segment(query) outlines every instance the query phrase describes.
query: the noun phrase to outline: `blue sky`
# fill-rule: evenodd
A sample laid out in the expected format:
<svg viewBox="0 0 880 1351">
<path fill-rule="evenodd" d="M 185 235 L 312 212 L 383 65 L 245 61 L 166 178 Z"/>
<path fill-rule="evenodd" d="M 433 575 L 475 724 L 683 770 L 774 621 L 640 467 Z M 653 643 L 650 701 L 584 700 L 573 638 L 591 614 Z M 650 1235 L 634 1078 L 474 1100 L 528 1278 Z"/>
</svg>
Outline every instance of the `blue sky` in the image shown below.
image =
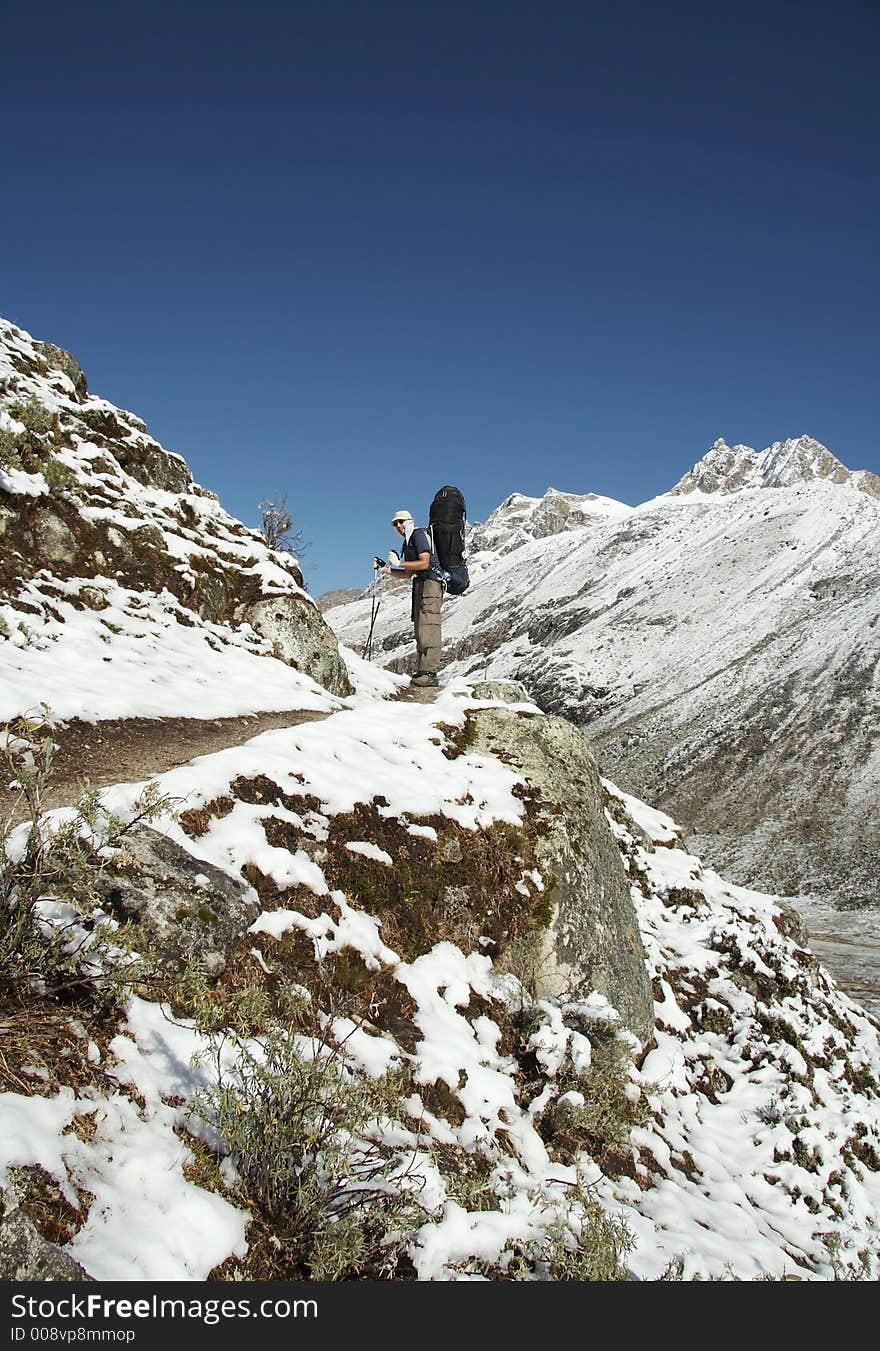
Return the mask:
<svg viewBox="0 0 880 1351">
<path fill-rule="evenodd" d="M 644 4 L 500 0 L 212 4 L 49 3 L 11 8 L 4 17 L 4 143 L 0 224 L 0 313 L 35 335 L 73 350 L 96 392 L 138 413 L 237 517 L 257 525 L 259 500 L 283 492 L 310 546 L 302 563 L 312 593 L 370 581 L 372 556 L 394 544 L 387 520 L 402 505 L 423 519 L 436 486 L 452 481 L 464 490 L 471 519 L 483 519 L 509 492 L 597 491 L 635 504 L 669 488 L 719 436 L 757 446 L 809 432 L 853 468 L 880 469 L 876 398 L 878 359 L 878 11 L 868 3 Z"/>
</svg>

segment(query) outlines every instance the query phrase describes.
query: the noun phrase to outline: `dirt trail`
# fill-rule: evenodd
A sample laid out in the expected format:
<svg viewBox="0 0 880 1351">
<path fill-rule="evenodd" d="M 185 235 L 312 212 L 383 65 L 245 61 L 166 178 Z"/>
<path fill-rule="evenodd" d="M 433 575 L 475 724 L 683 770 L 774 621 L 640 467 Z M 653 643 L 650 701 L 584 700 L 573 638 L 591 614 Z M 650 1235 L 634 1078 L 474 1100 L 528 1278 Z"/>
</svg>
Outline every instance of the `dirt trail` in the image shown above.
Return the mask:
<svg viewBox="0 0 880 1351">
<path fill-rule="evenodd" d="M 49 789 L 45 797 L 45 809 L 71 804 L 87 788 L 139 781 L 189 762 L 193 758 L 238 745 L 267 730 L 286 727 L 326 718 L 329 714 L 301 709 L 213 719 L 179 718 L 150 719 L 146 718 L 115 719 L 92 723 L 74 720 L 52 733 L 57 744 Z M 24 820 L 18 793 L 11 791 L 4 780 L 0 785 L 0 822 Z"/>
<path fill-rule="evenodd" d="M 432 703 L 436 700 L 440 692 L 440 687 L 425 687 L 405 686 L 392 698 L 398 702 Z"/>
<path fill-rule="evenodd" d="M 44 799 L 45 810 L 74 803 L 86 789 L 142 780 L 190 762 L 194 758 L 238 745 L 263 732 L 327 718 L 329 713 L 298 709 L 213 719 L 182 718 L 139 718 L 115 719 L 91 723 L 73 720 L 53 733 L 58 748 L 55 754 L 50 783 Z M 0 781 L 0 823 L 16 824 L 25 818 L 19 793 L 10 790 L 5 780 Z M 405 702 L 433 702 L 439 690 L 404 687 L 396 697 Z"/>
</svg>

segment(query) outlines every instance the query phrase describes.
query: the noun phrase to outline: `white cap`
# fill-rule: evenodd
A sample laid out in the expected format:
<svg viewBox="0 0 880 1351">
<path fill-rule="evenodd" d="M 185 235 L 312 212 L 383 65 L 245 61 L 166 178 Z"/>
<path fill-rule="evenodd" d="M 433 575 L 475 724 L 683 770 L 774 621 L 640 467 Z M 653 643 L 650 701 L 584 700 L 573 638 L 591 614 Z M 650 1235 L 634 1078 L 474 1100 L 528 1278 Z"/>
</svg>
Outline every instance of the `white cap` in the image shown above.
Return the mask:
<svg viewBox="0 0 880 1351">
<path fill-rule="evenodd" d="M 412 513 L 405 509 L 402 509 L 395 512 L 391 519 L 391 524 L 413 520 Z"/>
</svg>

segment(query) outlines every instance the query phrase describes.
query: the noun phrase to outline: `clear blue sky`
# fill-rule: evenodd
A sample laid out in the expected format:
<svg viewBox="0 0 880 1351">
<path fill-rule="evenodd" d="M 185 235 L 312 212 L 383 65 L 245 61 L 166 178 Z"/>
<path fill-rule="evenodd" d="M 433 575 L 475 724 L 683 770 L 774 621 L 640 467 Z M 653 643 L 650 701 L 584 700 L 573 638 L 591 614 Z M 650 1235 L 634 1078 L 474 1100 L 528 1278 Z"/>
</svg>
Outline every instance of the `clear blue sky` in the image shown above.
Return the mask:
<svg viewBox="0 0 880 1351">
<path fill-rule="evenodd" d="M 387 520 L 402 505 L 424 519 L 434 488 L 451 481 L 464 489 L 471 519 L 481 519 L 510 492 L 597 491 L 635 504 L 669 488 L 718 436 L 756 446 L 809 432 L 852 467 L 880 470 L 878 427 L 878 7 L 870 3 L 625 4 L 545 0 L 289 0 L 288 4 L 46 3 L 4 12 L 0 313 L 35 335 L 73 350 L 96 392 L 138 413 L 237 517 L 257 525 L 259 499 L 283 492 L 311 547 L 302 560 L 312 593 L 370 581 L 372 556 L 394 544 Z"/>
</svg>

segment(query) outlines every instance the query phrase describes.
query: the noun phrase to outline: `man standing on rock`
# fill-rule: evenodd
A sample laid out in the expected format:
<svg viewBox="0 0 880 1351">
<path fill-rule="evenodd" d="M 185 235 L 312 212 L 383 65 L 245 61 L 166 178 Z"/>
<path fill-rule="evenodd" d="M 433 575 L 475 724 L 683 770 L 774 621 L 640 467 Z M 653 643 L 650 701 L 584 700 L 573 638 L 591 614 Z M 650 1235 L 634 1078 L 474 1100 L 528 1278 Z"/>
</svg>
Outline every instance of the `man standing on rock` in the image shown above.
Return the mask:
<svg viewBox="0 0 880 1351">
<path fill-rule="evenodd" d="M 391 518 L 391 525 L 404 541 L 400 559 L 383 570 L 386 576 L 412 577 L 412 614 L 417 652 L 417 669 L 410 679 L 414 686 L 437 686 L 441 651 L 441 607 L 443 592 L 443 574 L 433 549 L 430 535 L 427 530 L 415 526 L 414 519 L 408 510 L 399 510 Z"/>
</svg>

